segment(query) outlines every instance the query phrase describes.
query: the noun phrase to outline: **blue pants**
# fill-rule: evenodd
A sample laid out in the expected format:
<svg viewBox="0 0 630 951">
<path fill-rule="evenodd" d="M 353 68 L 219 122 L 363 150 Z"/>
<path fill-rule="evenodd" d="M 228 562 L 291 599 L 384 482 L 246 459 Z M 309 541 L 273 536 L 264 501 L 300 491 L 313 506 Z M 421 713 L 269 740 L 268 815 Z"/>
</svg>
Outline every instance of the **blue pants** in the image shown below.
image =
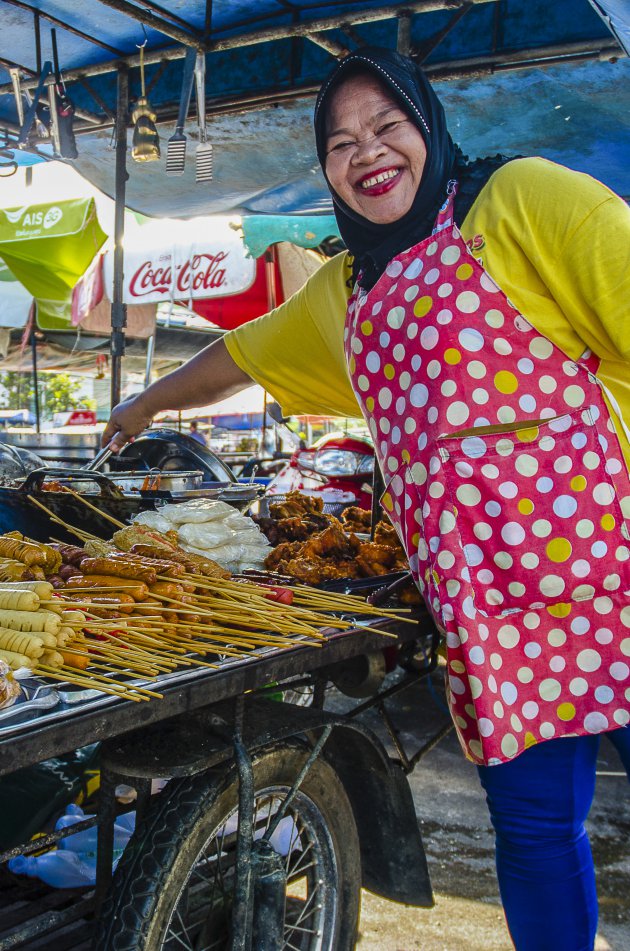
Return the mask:
<svg viewBox="0 0 630 951">
<path fill-rule="evenodd" d="M 583 736 L 546 741 L 529 749 L 510 762 L 495 766 L 478 768 L 496 835 L 496 863 L 501 896 L 510 933 L 517 951 L 589 951 L 593 948 L 597 925 L 597 902 L 592 854 L 584 825 L 594 795 L 596 762 L 600 736 Z M 630 726 L 604 734 L 615 744 L 630 779 Z"/>
</svg>

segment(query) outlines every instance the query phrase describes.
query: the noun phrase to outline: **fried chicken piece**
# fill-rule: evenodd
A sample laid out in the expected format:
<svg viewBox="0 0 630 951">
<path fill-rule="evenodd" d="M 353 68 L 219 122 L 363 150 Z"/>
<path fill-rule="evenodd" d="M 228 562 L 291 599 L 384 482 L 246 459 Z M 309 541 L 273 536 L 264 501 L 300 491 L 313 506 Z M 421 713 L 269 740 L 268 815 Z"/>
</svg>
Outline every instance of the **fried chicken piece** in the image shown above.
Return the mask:
<svg viewBox="0 0 630 951">
<path fill-rule="evenodd" d="M 324 581 L 350 577 L 356 577 L 356 564 L 351 561 L 344 561 L 337 563 L 320 558 L 310 558 L 296 557 L 285 563 L 286 572 L 299 580 L 312 584 L 318 584 Z"/>
<path fill-rule="evenodd" d="M 371 511 L 357 506 L 350 506 L 343 511 L 341 516 L 344 526 L 347 531 L 359 532 L 361 533 L 370 532 L 371 528 Z"/>
<path fill-rule="evenodd" d="M 252 516 L 252 519 L 267 538 L 272 546 L 276 546 L 285 540 L 279 529 L 279 522 L 276 518 L 261 516 Z"/>
<path fill-rule="evenodd" d="M 285 541 L 304 541 L 313 533 L 307 520 L 299 516 L 292 516 L 294 517 L 280 519 L 277 524 L 279 533 Z"/>
<path fill-rule="evenodd" d="M 392 547 L 379 545 L 372 542 L 362 543 L 360 552 L 356 556 L 356 561 L 363 575 L 368 577 L 386 574 L 393 570 L 396 558 L 396 551 Z"/>
<path fill-rule="evenodd" d="M 301 556 L 307 558 L 314 557 L 334 557 L 341 559 L 352 557 L 353 552 L 349 537 L 345 533 L 340 523 L 336 519 L 323 531 L 313 536 L 305 543 Z"/>
<path fill-rule="evenodd" d="M 321 514 L 323 507 L 323 499 L 320 497 L 306 496 L 295 490 L 288 493 L 284 501 L 270 503 L 269 508 L 271 516 L 280 519 L 296 517 L 302 517 L 308 514 Z"/>
<path fill-rule="evenodd" d="M 375 530 L 375 533 L 373 541 L 377 544 L 392 547 L 400 546 L 399 538 L 395 528 L 391 523 L 382 520 L 377 523 Z"/>
<path fill-rule="evenodd" d="M 292 558 L 297 557 L 301 552 L 302 546 L 302 542 L 284 542 L 279 545 L 266 556 L 264 563 L 266 569 L 272 571 L 285 571 L 284 567 L 284 563 Z"/>
</svg>

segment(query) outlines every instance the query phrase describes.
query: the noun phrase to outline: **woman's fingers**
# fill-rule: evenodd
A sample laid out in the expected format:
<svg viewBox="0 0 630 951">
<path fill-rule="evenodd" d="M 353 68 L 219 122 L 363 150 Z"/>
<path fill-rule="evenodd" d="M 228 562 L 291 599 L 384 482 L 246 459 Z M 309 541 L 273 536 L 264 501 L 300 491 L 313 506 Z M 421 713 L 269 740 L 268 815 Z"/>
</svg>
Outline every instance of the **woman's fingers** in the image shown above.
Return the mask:
<svg viewBox="0 0 630 951">
<path fill-rule="evenodd" d="M 136 399 L 132 398 L 120 404 L 113 410 L 109 421 L 103 433 L 101 444 L 110 448 L 115 452 L 119 452 L 127 443 L 150 425 L 152 417 L 141 410 Z"/>
</svg>

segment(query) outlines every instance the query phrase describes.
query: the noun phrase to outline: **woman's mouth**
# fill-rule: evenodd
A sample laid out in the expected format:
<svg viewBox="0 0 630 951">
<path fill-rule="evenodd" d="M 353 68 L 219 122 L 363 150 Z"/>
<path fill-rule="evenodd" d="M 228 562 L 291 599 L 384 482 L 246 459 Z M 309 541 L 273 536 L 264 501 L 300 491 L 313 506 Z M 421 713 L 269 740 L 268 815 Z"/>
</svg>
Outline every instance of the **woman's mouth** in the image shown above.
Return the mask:
<svg viewBox="0 0 630 951">
<path fill-rule="evenodd" d="M 378 171 L 366 176 L 359 181 L 355 187 L 363 193 L 367 193 L 372 196 L 380 195 L 392 189 L 397 182 L 401 173 L 401 169 L 397 168 L 390 168 Z"/>
</svg>

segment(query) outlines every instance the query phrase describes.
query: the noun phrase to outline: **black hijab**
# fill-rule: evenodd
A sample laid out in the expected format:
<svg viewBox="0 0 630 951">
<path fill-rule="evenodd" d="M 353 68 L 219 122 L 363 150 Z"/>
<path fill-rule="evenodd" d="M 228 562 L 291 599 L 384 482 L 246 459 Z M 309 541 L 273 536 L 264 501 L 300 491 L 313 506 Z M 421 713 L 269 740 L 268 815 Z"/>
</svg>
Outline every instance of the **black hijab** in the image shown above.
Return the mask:
<svg viewBox="0 0 630 951">
<path fill-rule="evenodd" d="M 354 259 L 353 277 L 362 271 L 361 285 L 368 289 L 374 285 L 392 258 L 430 235 L 438 212 L 446 197 L 449 179 L 465 177 L 466 159 L 453 143 L 448 131 L 443 107 L 421 69 L 410 59 L 390 50 L 374 47 L 365 47 L 349 55 L 336 65 L 320 90 L 316 103 L 314 120 L 317 154 L 325 176 L 326 156 L 326 122 L 331 94 L 342 81 L 358 73 L 368 73 L 382 82 L 422 135 L 427 152 L 422 178 L 411 208 L 402 218 L 390 224 L 375 224 L 351 209 L 330 187 L 340 235 Z M 474 183 L 467 182 L 462 191 L 469 197 L 465 210 L 458 201 L 456 207 L 458 220 L 462 220 L 479 191 L 491 173 L 508 159 L 498 156 L 489 166 L 477 169 Z"/>
</svg>

